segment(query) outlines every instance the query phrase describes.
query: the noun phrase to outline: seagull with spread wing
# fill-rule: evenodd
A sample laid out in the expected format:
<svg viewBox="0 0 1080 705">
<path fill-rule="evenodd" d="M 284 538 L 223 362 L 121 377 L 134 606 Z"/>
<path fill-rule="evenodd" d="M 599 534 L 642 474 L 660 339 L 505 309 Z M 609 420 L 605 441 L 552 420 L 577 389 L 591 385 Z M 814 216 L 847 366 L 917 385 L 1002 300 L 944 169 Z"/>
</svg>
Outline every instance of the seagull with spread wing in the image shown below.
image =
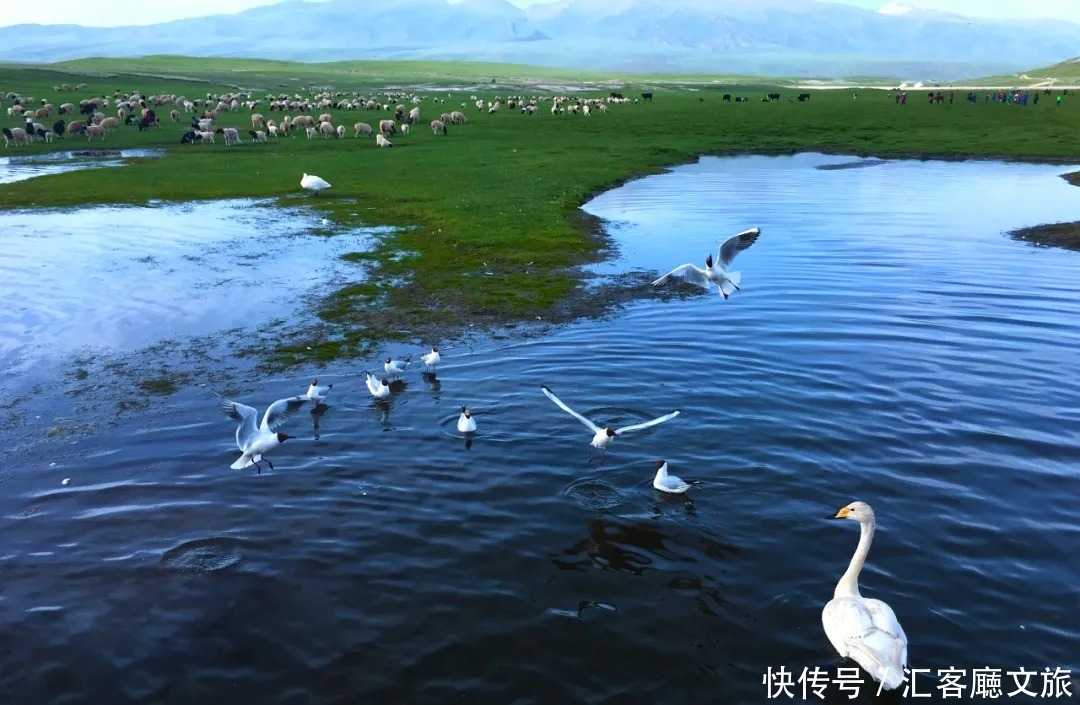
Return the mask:
<svg viewBox="0 0 1080 705">
<path fill-rule="evenodd" d="M 680 280 L 710 288 L 712 284 L 716 284 L 721 295 L 726 299 L 735 291 L 740 290 L 741 272 L 726 271 L 738 254 L 752 245 L 761 233 L 760 228 L 755 227 L 744 231 L 729 238 L 720 245 L 715 263 L 710 252 L 705 261 L 706 268 L 702 269 L 690 263 L 679 266 L 653 282 L 653 286 L 663 286 L 676 280 Z"/>
<path fill-rule="evenodd" d="M 238 422 L 236 441 L 242 455 L 231 465 L 231 469 L 244 469 L 254 464 L 261 475 L 261 462 L 265 461 L 272 470 L 272 463 L 262 456 L 293 436 L 276 431 L 289 417 L 305 404 L 313 400 L 305 396 L 297 396 L 275 401 L 266 410 L 260 425 L 256 408 L 230 400 L 223 400 L 221 406 L 226 415 Z"/>
<path fill-rule="evenodd" d="M 602 428 L 598 426 L 585 417 L 573 410 L 563 402 L 547 387 L 543 385 L 542 392 L 559 407 L 581 422 L 594 434 L 590 444 L 595 449 L 600 449 L 602 453 L 600 462 L 601 466 L 604 461 L 604 455 L 607 447 L 615 437 L 628 433 L 645 429 L 659 424 L 678 416 L 681 411 L 677 410 L 656 419 L 615 429 L 610 427 Z M 588 461 L 592 462 L 592 453 Z"/>
</svg>

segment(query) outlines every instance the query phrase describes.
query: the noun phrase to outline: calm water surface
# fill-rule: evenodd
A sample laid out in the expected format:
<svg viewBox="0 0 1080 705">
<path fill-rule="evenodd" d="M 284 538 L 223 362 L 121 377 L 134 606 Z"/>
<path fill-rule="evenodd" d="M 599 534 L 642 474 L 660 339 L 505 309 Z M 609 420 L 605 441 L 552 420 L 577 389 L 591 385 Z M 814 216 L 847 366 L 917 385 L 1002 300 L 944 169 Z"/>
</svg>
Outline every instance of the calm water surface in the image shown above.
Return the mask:
<svg viewBox="0 0 1080 705">
<path fill-rule="evenodd" d="M 805 155 L 708 160 L 619 188 L 586 206 L 609 220 L 622 254 L 598 270 L 661 269 L 703 260 L 717 239 L 754 225 L 764 233 L 737 261 L 745 286 L 727 303 L 712 293 L 679 301 L 642 301 L 601 320 L 560 327 L 529 339 L 446 346 L 436 382 L 411 369 L 385 406 L 369 401 L 357 363 L 309 372 L 335 385 L 325 414 L 295 416 L 284 429 L 299 436 L 272 456 L 277 470 L 259 475 L 227 469 L 236 456 L 232 427 L 206 389 L 184 389 L 150 415 L 52 446 L 47 461 L 8 458 L 0 487 L 0 626 L 10 647 L 0 654 L 0 697 L 9 703 L 745 703 L 766 701 L 762 677 L 768 666 L 836 668 L 819 616 L 858 541 L 856 525 L 825 519 L 854 498 L 873 504 L 880 525 L 862 582 L 864 594 L 888 600 L 907 631 L 915 668 L 1080 668 L 1080 503 L 1080 305 L 1075 296 L 1080 254 L 1021 245 L 1001 235 L 1007 229 L 1078 216 L 1080 191 L 1057 177 L 1065 168 L 987 163 L 899 162 L 852 170 L 813 169 L 842 159 Z M 678 419 L 613 444 L 603 468 L 587 466 L 589 433 L 539 394 L 543 383 L 588 417 L 620 424 L 681 408 Z M 240 399 L 257 406 L 304 390 L 307 371 L 250 385 Z M 681 498 L 658 497 L 649 484 L 656 457 L 700 485 Z M 460 403 L 474 407 L 480 431 L 469 448 L 453 429 Z M 251 295 L 276 298 L 288 283 L 271 282 Z M 393 355 L 423 352 L 418 345 L 390 348 Z"/>
</svg>

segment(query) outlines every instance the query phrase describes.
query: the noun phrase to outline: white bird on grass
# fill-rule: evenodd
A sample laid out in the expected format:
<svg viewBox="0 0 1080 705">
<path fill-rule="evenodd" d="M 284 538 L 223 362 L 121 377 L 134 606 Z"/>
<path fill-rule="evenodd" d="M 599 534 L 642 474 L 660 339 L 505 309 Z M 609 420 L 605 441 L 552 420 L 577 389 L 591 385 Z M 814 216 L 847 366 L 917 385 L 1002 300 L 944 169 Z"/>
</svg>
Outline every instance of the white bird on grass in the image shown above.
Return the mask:
<svg viewBox="0 0 1080 705">
<path fill-rule="evenodd" d="M 318 379 L 312 379 L 309 387 L 306 393 L 306 397 L 314 401 L 317 405 L 322 403 L 334 385 L 318 386 Z"/>
<path fill-rule="evenodd" d="M 584 424 L 594 435 L 590 443 L 594 449 L 600 449 L 602 453 L 600 462 L 601 466 L 604 461 L 604 456 L 607 447 L 615 437 L 628 433 L 641 430 L 662 423 L 679 415 L 681 411 L 677 410 L 658 418 L 645 422 L 616 429 L 610 427 L 600 428 L 588 419 L 573 410 L 563 402 L 546 386 L 542 386 L 542 392 L 558 406 Z M 588 461 L 592 462 L 592 453 Z"/>
<path fill-rule="evenodd" d="M 261 475 L 261 461 L 265 461 L 272 470 L 273 464 L 262 456 L 293 436 L 275 431 L 286 419 L 311 400 L 303 395 L 275 401 L 266 410 L 260 425 L 257 420 L 257 409 L 231 400 L 222 400 L 221 408 L 227 416 L 238 422 L 236 434 L 236 443 L 242 454 L 230 467 L 234 469 L 243 469 L 254 464 Z"/>
<path fill-rule="evenodd" d="M 404 373 L 410 363 L 409 359 L 402 361 L 393 360 L 391 357 L 387 357 L 384 362 L 384 369 L 386 374 L 390 377 L 395 378 L 400 377 L 401 374 Z"/>
<path fill-rule="evenodd" d="M 366 383 L 369 390 L 373 397 L 377 399 L 384 399 L 390 395 L 390 390 L 386 379 L 378 380 L 370 373 L 366 373 Z"/>
<path fill-rule="evenodd" d="M 421 359 L 425 366 L 431 369 L 441 362 L 441 356 L 437 346 L 433 346 L 430 353 L 423 355 Z"/>
<path fill-rule="evenodd" d="M 668 474 L 668 466 L 667 462 L 661 459 L 656 461 L 657 471 L 653 481 L 653 487 L 657 490 L 667 493 L 678 494 L 684 493 L 691 488 L 692 484 L 684 481 L 677 477 Z"/>
<path fill-rule="evenodd" d="M 305 189 L 312 192 L 316 195 L 320 192 L 330 188 L 332 185 L 320 177 L 304 173 L 300 182 L 300 185 Z"/>
<path fill-rule="evenodd" d="M 463 405 L 460 410 L 462 410 L 457 423 L 457 430 L 461 433 L 473 433 L 476 431 L 477 427 L 476 423 L 467 407 Z"/>
<path fill-rule="evenodd" d="M 740 290 L 741 272 L 730 272 L 726 271 L 738 254 L 752 245 L 760 234 L 760 228 L 751 228 L 729 238 L 720 245 L 716 262 L 714 263 L 711 252 L 705 260 L 706 268 L 702 269 L 690 263 L 677 267 L 653 282 L 653 286 L 663 286 L 677 279 L 709 288 L 715 283 L 718 287 L 719 292 L 726 300 L 733 291 Z"/>
<path fill-rule="evenodd" d="M 866 502 L 856 501 L 840 509 L 834 518 L 859 521 L 861 531 L 859 543 L 847 569 L 835 587 L 833 599 L 826 604 L 822 613 L 822 623 L 828 639 L 840 655 L 852 659 L 882 685 L 879 689 L 894 690 L 904 682 L 904 668 L 907 664 L 907 638 L 892 609 L 881 600 L 865 598 L 860 594 L 858 578 L 869 552 L 876 525 L 874 512 Z"/>
</svg>

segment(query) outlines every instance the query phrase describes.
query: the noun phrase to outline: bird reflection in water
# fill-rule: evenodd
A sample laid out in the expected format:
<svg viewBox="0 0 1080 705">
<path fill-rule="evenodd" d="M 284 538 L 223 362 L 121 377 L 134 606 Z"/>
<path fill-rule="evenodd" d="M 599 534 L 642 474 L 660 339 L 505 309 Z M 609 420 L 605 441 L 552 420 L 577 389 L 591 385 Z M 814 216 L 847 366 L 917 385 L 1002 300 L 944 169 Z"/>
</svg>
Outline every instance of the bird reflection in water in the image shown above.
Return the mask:
<svg viewBox="0 0 1080 705">
<path fill-rule="evenodd" d="M 330 407 L 322 403 L 317 403 L 310 413 L 313 430 L 313 440 L 320 440 L 320 435 L 319 431 L 320 427 L 320 421 L 322 417 Z"/>
<path fill-rule="evenodd" d="M 588 523 L 588 537 L 563 552 L 552 560 L 562 570 L 585 570 L 595 567 L 613 571 L 639 575 L 651 566 L 652 560 L 648 554 L 657 554 L 666 551 L 664 543 L 672 537 L 662 532 L 654 525 L 641 523 L 629 524 L 619 523 L 605 517 L 597 517 Z"/>
<path fill-rule="evenodd" d="M 427 385 L 434 396 L 435 400 L 439 400 L 439 393 L 441 389 L 441 381 L 439 380 L 434 372 L 424 371 L 426 372 L 422 372 L 422 378 Z"/>
</svg>

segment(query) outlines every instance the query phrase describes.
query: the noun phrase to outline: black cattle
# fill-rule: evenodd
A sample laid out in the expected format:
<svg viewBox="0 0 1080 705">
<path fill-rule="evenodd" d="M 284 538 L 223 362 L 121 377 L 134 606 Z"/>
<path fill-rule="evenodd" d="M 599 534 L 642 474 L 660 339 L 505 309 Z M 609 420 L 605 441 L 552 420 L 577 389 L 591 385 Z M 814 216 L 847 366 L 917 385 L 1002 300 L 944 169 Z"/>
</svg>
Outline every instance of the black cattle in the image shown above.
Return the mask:
<svg viewBox="0 0 1080 705">
<path fill-rule="evenodd" d="M 722 97 L 722 102 L 731 102 L 732 98 L 731 94 L 724 94 Z"/>
<path fill-rule="evenodd" d="M 651 92 L 642 92 L 641 95 L 642 99 L 647 102 L 651 102 L 653 97 L 653 93 Z"/>
<path fill-rule="evenodd" d="M 625 98 L 624 97 L 622 93 L 613 91 L 609 93 L 609 97 L 613 99 L 617 99 L 621 100 Z"/>
<path fill-rule="evenodd" d="M 800 103 L 801 102 L 809 101 L 811 97 L 809 93 L 803 93 L 798 95 L 797 99 Z"/>
<path fill-rule="evenodd" d="M 775 92 L 771 93 L 767 93 L 769 94 L 767 96 L 769 101 L 779 101 L 780 99 L 780 94 Z"/>
</svg>

